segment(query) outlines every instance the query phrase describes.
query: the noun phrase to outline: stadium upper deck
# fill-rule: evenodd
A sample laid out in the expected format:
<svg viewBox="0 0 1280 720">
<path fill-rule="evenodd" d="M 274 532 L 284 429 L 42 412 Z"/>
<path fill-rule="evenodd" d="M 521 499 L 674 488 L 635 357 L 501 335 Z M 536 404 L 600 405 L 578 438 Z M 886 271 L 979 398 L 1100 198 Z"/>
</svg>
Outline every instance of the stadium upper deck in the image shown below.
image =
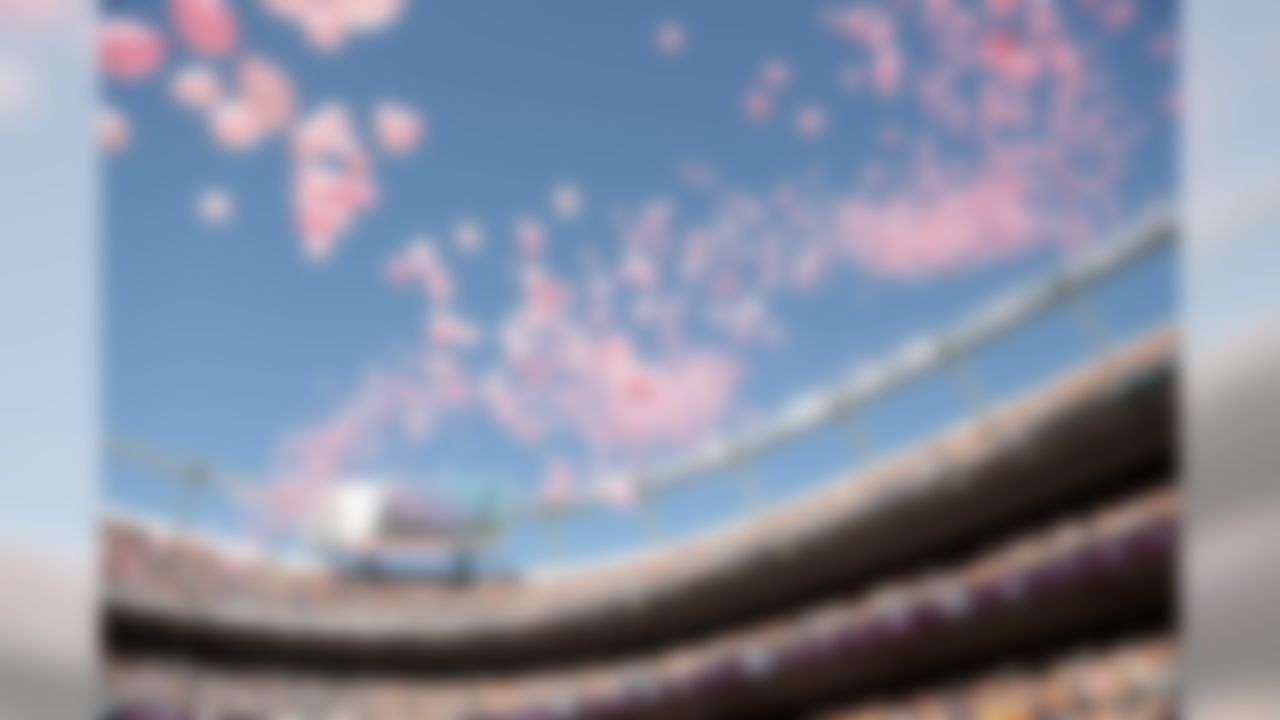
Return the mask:
<svg viewBox="0 0 1280 720">
<path fill-rule="evenodd" d="M 925 571 L 907 572 L 865 588 L 703 639 L 693 637 L 664 649 L 587 662 L 568 662 L 545 647 L 543 665 L 518 673 L 475 672 L 459 675 L 417 674 L 391 657 L 375 658 L 369 644 L 350 643 L 362 660 L 337 668 L 316 657 L 282 658 L 271 651 L 277 639 L 264 631 L 252 651 L 238 660 L 189 642 L 165 649 L 116 646 L 108 679 L 115 700 L 136 707 L 196 708 L 213 717 L 273 718 L 308 708 L 382 719 L 415 716 L 456 718 L 777 716 L 846 696 L 881 691 L 1000 658 L 1034 656 L 1070 638 L 1150 632 L 1168 621 L 1178 502 L 1176 492 L 1165 487 L 1108 503 L 1102 508 L 1056 521 Z"/>
</svg>

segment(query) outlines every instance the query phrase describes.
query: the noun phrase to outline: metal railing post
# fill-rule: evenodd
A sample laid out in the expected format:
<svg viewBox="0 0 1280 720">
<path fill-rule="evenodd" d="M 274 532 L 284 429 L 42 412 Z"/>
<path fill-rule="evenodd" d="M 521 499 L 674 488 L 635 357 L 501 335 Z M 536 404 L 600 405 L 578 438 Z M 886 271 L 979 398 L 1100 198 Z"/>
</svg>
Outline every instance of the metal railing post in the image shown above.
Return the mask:
<svg viewBox="0 0 1280 720">
<path fill-rule="evenodd" d="M 1112 346 L 1112 337 L 1101 316 L 1087 294 L 1091 285 L 1077 280 L 1067 291 L 1067 303 L 1071 314 L 1094 354 L 1099 357 L 1107 357 Z"/>
<path fill-rule="evenodd" d="M 846 411 L 842 420 L 846 430 L 845 435 L 851 447 L 855 464 L 868 462 L 874 455 L 874 443 L 862 415 L 861 407 L 854 407 Z"/>
<path fill-rule="evenodd" d="M 564 542 L 564 530 L 563 525 L 564 513 L 556 508 L 549 508 L 542 518 L 541 523 L 543 531 L 545 550 L 552 560 L 558 560 L 563 558 L 565 553 Z"/>
<path fill-rule="evenodd" d="M 953 351 L 947 362 L 949 372 L 972 417 L 980 419 L 985 415 L 989 405 L 989 397 L 982 383 L 963 350 L 957 348 Z"/>
<path fill-rule="evenodd" d="M 658 542 L 666 536 L 666 527 L 661 509 L 658 505 L 656 493 L 642 489 L 637 492 L 641 493 L 637 499 L 645 527 L 646 540 L 651 543 Z"/>
<path fill-rule="evenodd" d="M 741 502 L 748 512 L 752 512 L 760 508 L 762 493 L 757 465 L 754 459 L 754 454 L 745 454 L 735 460 L 734 465 L 734 475 Z"/>
</svg>

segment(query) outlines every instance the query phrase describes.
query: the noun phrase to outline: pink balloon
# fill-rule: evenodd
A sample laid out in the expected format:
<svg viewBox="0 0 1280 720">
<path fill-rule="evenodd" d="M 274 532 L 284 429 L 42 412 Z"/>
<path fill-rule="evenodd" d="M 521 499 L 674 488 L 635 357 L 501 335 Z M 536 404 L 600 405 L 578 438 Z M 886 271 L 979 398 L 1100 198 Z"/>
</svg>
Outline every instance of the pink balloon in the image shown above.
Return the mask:
<svg viewBox="0 0 1280 720">
<path fill-rule="evenodd" d="M 1105 27 L 1112 31 L 1118 31 L 1127 28 L 1135 19 L 1137 12 L 1136 6 L 1129 0 L 1113 0 L 1105 9 L 1102 16 Z"/>
<path fill-rule="evenodd" d="M 982 58 L 992 72 L 1013 84 L 1024 85 L 1032 83 L 1039 76 L 1040 68 L 1037 59 L 1021 38 L 1011 32 L 1005 31 L 993 31 L 984 38 L 981 47 Z"/>
<path fill-rule="evenodd" d="M 1021 0 L 987 0 L 987 6 L 989 11 L 994 15 L 1003 16 L 1009 15 L 1018 10 L 1021 4 Z"/>
<path fill-rule="evenodd" d="M 235 211 L 234 198 L 225 190 L 221 188 L 209 188 L 201 193 L 197 200 L 197 213 L 202 221 L 211 226 L 217 226 L 222 225 L 230 221 Z"/>
<path fill-rule="evenodd" d="M 552 319 L 562 316 L 566 310 L 570 300 L 569 289 L 560 281 L 542 269 L 535 266 L 527 269 L 522 278 L 526 306 L 533 316 L 543 319 Z"/>
<path fill-rule="evenodd" d="M 323 52 L 333 52 L 340 48 L 346 43 L 349 33 L 349 29 L 343 17 L 337 11 L 321 6 L 314 6 L 302 14 L 299 19 L 306 36 L 312 47 Z"/>
<path fill-rule="evenodd" d="M 206 65 L 193 65 L 180 70 L 173 76 L 170 87 L 171 94 L 175 101 L 188 109 L 200 111 L 209 111 L 220 102 L 222 95 L 221 83 L 216 74 Z"/>
<path fill-rule="evenodd" d="M 560 505 L 566 502 L 573 496 L 574 476 L 572 469 L 566 463 L 558 461 L 549 466 L 540 489 L 540 498 L 543 503 L 550 505 Z"/>
<path fill-rule="evenodd" d="M 267 10 L 281 16 L 290 17 L 298 15 L 305 11 L 308 7 L 314 4 L 314 0 L 261 0 Z"/>
<path fill-rule="evenodd" d="M 262 0 L 267 10 L 292 23 L 302 32 L 311 46 L 316 50 L 328 53 L 341 49 L 350 38 L 386 30 L 400 19 L 409 5 L 405 0 Z"/>
<path fill-rule="evenodd" d="M 429 338 L 432 344 L 437 347 L 451 349 L 465 349 L 473 346 L 480 340 L 480 332 L 473 323 L 450 311 L 442 310 L 433 313 L 429 327 Z"/>
<path fill-rule="evenodd" d="M 630 509 L 637 505 L 639 498 L 633 483 L 625 479 L 615 478 L 602 483 L 596 488 L 603 502 L 617 509 Z"/>
<path fill-rule="evenodd" d="M 747 119 L 756 123 L 763 123 L 771 117 L 774 111 L 774 102 L 772 96 L 766 91 L 759 89 L 751 89 L 744 94 L 742 102 L 742 110 Z"/>
<path fill-rule="evenodd" d="M 387 270 L 388 279 L 395 285 L 415 285 L 420 286 L 426 297 L 439 305 L 446 305 L 452 302 L 456 294 L 456 284 L 455 279 L 431 240 L 424 238 L 414 240 L 399 254 L 388 263 Z"/>
<path fill-rule="evenodd" d="M 352 220 L 350 215 L 336 207 L 303 198 L 298 205 L 296 219 L 298 230 L 301 236 L 304 255 L 312 263 L 321 263 L 329 260 L 336 250 L 341 238 L 351 226 Z"/>
<path fill-rule="evenodd" d="M 830 10 L 824 17 L 826 25 L 849 41 L 865 48 L 871 54 L 871 79 L 878 92 L 885 97 L 896 95 L 901 85 L 904 68 L 903 51 L 901 47 L 895 17 L 883 8 L 872 5 L 860 5 Z"/>
<path fill-rule="evenodd" d="M 423 140 L 425 132 L 425 122 L 415 110 L 399 103 L 384 101 L 377 104 L 374 110 L 374 128 L 379 145 L 386 153 L 397 156 L 404 156 L 415 150 Z"/>
<path fill-rule="evenodd" d="M 300 121 L 294 131 L 293 144 L 295 153 L 302 159 L 331 154 L 350 157 L 356 154 L 359 146 L 354 130 L 349 109 L 343 104 L 329 104 L 314 111 Z"/>
<path fill-rule="evenodd" d="M 532 217 L 526 216 L 518 219 L 514 228 L 516 243 L 522 254 L 527 257 L 537 257 L 543 253 L 547 244 L 547 233 L 541 222 Z"/>
<path fill-rule="evenodd" d="M 134 18 L 115 17 L 104 20 L 99 28 L 98 47 L 98 60 L 101 68 L 109 77 L 124 81 L 140 81 L 152 75 L 164 61 L 166 50 L 164 41 L 157 31 L 148 23 Z"/>
<path fill-rule="evenodd" d="M 942 191 L 914 188 L 887 199 L 873 200 L 849 199 L 837 207 L 837 227 L 846 247 L 866 267 L 881 275 L 902 278 L 926 278 L 971 267 L 1023 251 L 1037 241 L 1039 229 L 1033 209 L 1031 180 L 1021 174 L 1001 167 L 986 168 L 966 182 L 958 182 Z"/>
<path fill-rule="evenodd" d="M 246 104 L 257 117 L 260 124 L 267 132 L 285 128 L 292 120 L 296 110 L 297 100 L 293 83 L 283 69 L 268 59 L 258 56 L 248 56 L 240 62 L 238 77 L 241 93 Z"/>
<path fill-rule="evenodd" d="M 401 15 L 406 4 L 404 0 L 341 0 L 340 4 L 343 17 L 351 28 L 362 31 L 370 31 L 381 30 L 393 24 Z"/>
<path fill-rule="evenodd" d="M 765 87 L 772 91 L 780 91 L 790 85 L 792 77 L 791 65 L 783 58 L 770 58 L 761 66 L 761 80 Z"/>
<path fill-rule="evenodd" d="M 657 49 L 660 54 L 667 57 L 675 57 L 681 55 L 686 49 L 688 45 L 688 33 L 683 24 L 675 20 L 668 20 L 661 23 L 655 31 L 654 41 Z"/>
<path fill-rule="evenodd" d="M 190 48 L 199 53 L 212 57 L 225 56 L 235 49 L 239 41 L 240 32 L 239 23 L 234 11 L 226 0 L 171 0 L 171 12 L 178 33 Z"/>
<path fill-rule="evenodd" d="M 257 145 L 265 135 L 265 129 L 253 108 L 241 101 L 224 101 L 214 108 L 210 116 L 210 130 L 215 140 L 224 148 L 235 151 L 245 151 Z"/>
<path fill-rule="evenodd" d="M 360 216 L 377 202 L 378 191 L 372 165 L 362 144 L 355 133 L 348 108 L 339 103 L 317 109 L 297 125 L 292 138 L 294 169 L 293 189 L 295 221 L 302 238 L 305 257 L 314 262 L 323 262 L 329 259 Z"/>
<path fill-rule="evenodd" d="M 482 250 L 485 240 L 483 228 L 475 221 L 468 219 L 458 220 L 453 229 L 453 239 L 455 247 L 462 253 L 470 255 L 476 254 Z"/>
<path fill-rule="evenodd" d="M 561 219 L 567 221 L 576 219 L 582 213 L 585 203 L 584 195 L 580 187 L 574 183 L 564 182 L 553 188 L 550 201 L 551 208 L 554 214 Z"/>
<path fill-rule="evenodd" d="M 821 106 L 811 105 L 803 108 L 797 113 L 795 121 L 796 133 L 804 140 L 814 140 L 822 136 L 827 129 L 828 121 L 826 112 Z"/>
<path fill-rule="evenodd" d="M 98 122 L 98 138 L 100 147 L 109 154 L 118 154 L 124 151 L 129 146 L 131 139 L 131 127 L 127 116 L 117 109 L 108 107 L 101 110 Z"/>
</svg>

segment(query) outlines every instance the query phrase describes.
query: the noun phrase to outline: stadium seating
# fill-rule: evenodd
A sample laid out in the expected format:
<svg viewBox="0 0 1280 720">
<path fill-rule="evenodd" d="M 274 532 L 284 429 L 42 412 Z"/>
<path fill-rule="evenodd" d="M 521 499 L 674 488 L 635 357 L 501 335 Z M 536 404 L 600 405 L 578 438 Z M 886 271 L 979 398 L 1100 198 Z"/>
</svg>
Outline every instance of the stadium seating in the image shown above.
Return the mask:
<svg viewBox="0 0 1280 720">
<path fill-rule="evenodd" d="M 218 670 L 158 661 L 119 658 L 110 679 L 115 692 L 141 706 L 182 707 L 184 690 L 229 717 L 241 712 L 269 718 L 284 708 L 308 706 L 308 686 L 325 685 L 323 704 L 346 707 L 366 718 L 401 717 L 396 707 L 453 703 L 446 717 L 515 718 L 550 717 L 696 717 L 720 715 L 749 693 L 753 704 L 786 703 L 793 694 L 827 696 L 829 687 L 843 690 L 901 682 L 923 669 L 993 656 L 1110 623 L 1164 613 L 1176 530 L 1177 497 L 1173 489 L 1152 490 L 1084 517 L 1075 517 L 980 554 L 957 566 L 906 578 L 749 627 L 653 655 L 492 681 L 469 679 L 431 684 L 350 679 L 332 684 L 306 680 L 307 671 Z"/>
<path fill-rule="evenodd" d="M 104 685 L 112 719 L 281 720 L 288 718 L 444 718 L 451 720 L 752 717 L 913 718 L 1167 717 L 1169 703 L 1171 601 L 1178 513 L 1172 396 L 1173 335 L 1162 331 L 1011 405 L 735 528 L 632 559 L 553 576 L 482 580 L 469 586 L 371 582 L 116 516 L 104 525 L 107 670 Z"/>
</svg>

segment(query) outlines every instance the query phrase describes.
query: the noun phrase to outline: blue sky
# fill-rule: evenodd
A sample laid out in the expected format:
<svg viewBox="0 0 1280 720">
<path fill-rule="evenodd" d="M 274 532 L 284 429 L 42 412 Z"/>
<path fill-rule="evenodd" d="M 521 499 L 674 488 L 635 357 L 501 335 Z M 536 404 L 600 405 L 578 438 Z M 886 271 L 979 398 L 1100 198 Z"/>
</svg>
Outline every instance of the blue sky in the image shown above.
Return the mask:
<svg viewBox="0 0 1280 720">
<path fill-rule="evenodd" d="M 580 248 L 617 249 L 610 208 L 637 208 L 653 197 L 669 197 L 692 223 L 708 207 L 676 180 L 680 163 L 693 160 L 714 168 L 727 185 L 763 194 L 781 180 L 836 193 L 853 180 L 888 118 L 912 132 L 928 124 L 909 103 L 887 103 L 840 91 L 837 71 L 858 54 L 819 21 L 831 2 L 633 3 L 557 0 L 536 3 L 441 0 L 412 3 L 399 23 L 376 37 L 358 38 L 332 56 L 316 52 L 289 26 L 250 3 L 239 4 L 245 43 L 289 68 L 306 110 L 332 98 L 362 107 L 386 97 L 409 102 L 430 116 L 430 141 L 414 156 L 378 161 L 381 204 L 358 224 L 330 264 L 316 265 L 301 258 L 290 215 L 288 149 L 279 138 L 246 155 L 228 154 L 211 143 L 199 119 L 174 107 L 164 82 L 103 86 L 110 103 L 130 113 L 136 139 L 128 153 L 105 160 L 106 425 L 110 431 L 264 476 L 283 434 L 328 412 L 348 395 L 365 367 L 395 358 L 414 344 L 422 322 L 422 302 L 386 286 L 382 267 L 415 233 L 445 236 L 456 219 L 473 216 L 488 229 L 490 244 L 481 257 L 452 259 L 467 312 L 483 323 L 496 323 L 514 298 L 517 262 L 506 236 L 514 218 L 527 213 L 546 215 L 547 195 L 557 182 L 570 179 L 586 192 L 586 212 L 573 224 L 546 219 L 552 235 L 549 263 L 571 274 Z M 735 348 L 748 370 L 735 409 L 768 413 L 797 391 L 835 380 L 860 359 L 879 357 L 913 334 L 944 325 L 1000 290 L 1044 273 L 1062 258 L 1061 250 L 1046 246 L 977 267 L 924 279 L 887 278 L 852 266 L 840 268 L 818 293 L 780 296 L 773 307 L 789 336 L 783 345 Z M 1147 45 L 1173 26 L 1171 3 L 1149 1 L 1123 33 L 1108 33 L 1065 4 L 1083 45 L 1144 132 L 1114 193 L 1117 219 L 1173 196 L 1173 120 L 1160 110 L 1173 82 L 1173 67 L 1150 60 Z M 531 449 L 513 441 L 483 417 L 459 417 L 424 445 L 397 448 L 365 469 L 396 473 L 440 490 L 496 478 L 517 492 L 532 492 L 547 453 L 574 453 L 568 440 Z M 1053 318 L 985 361 L 993 387 L 1011 389 L 1083 352 L 1064 320 Z M 1173 311 L 1172 259 L 1163 256 L 1099 298 L 1109 316 L 1123 329 L 1148 325 Z M 740 100 L 765 57 L 787 58 L 795 81 L 780 99 L 781 119 L 762 127 L 743 121 Z M 885 437 L 920 434 L 953 411 L 943 389 L 924 389 L 880 420 Z M 106 466 L 106 497 L 115 502 L 160 512 L 166 495 L 155 482 L 127 466 Z M 640 523 L 606 514 L 565 530 L 571 545 L 626 544 Z M 723 489 L 667 501 L 675 529 L 696 527 L 730 508 Z M 797 457 L 769 469 L 768 497 L 784 497 L 820 476 L 821 462 Z M 224 227 L 202 225 L 192 208 L 199 191 L 212 185 L 226 187 L 236 198 L 235 218 Z M 824 104 L 831 128 L 818 142 L 805 142 L 790 131 L 788 115 L 805 102 Z M 668 17 L 687 27 L 689 47 L 675 59 L 654 52 L 653 28 Z M 119 0 L 107 8 L 164 22 L 157 4 Z M 518 532 L 507 555 L 514 562 L 532 553 Z"/>
</svg>

